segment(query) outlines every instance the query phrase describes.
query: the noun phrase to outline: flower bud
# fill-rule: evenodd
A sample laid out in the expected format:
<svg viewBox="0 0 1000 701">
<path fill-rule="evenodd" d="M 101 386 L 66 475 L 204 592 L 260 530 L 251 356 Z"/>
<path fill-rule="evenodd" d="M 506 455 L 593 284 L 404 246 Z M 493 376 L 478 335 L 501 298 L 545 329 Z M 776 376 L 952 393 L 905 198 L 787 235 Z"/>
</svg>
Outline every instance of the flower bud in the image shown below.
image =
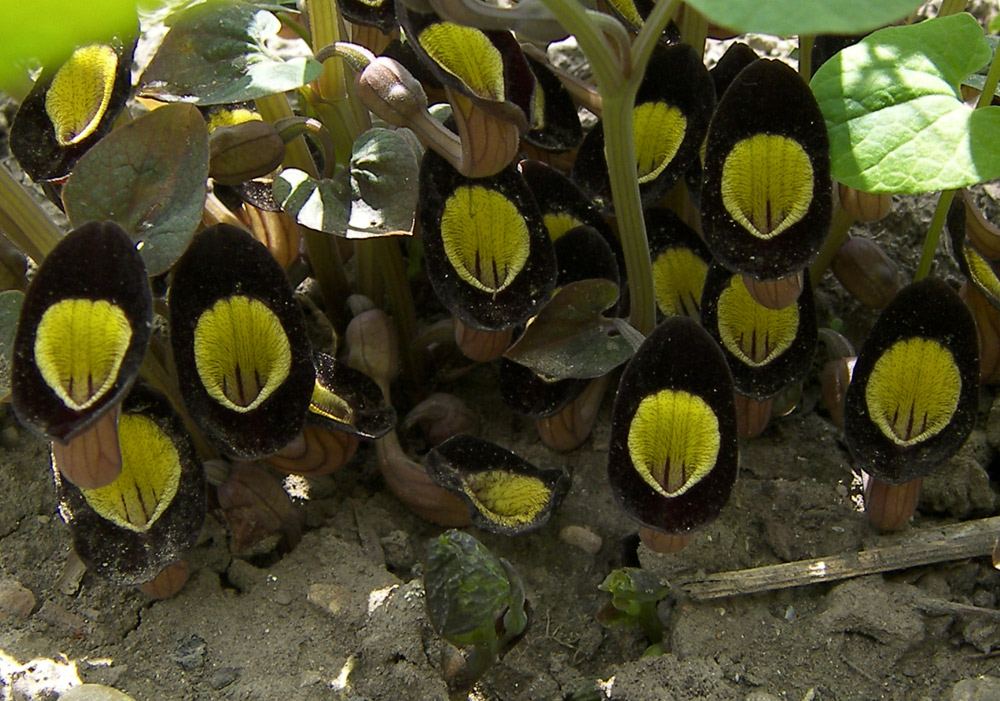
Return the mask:
<svg viewBox="0 0 1000 701">
<path fill-rule="evenodd" d="M 848 292 L 865 305 L 879 309 L 885 307 L 893 298 L 899 290 L 896 265 L 878 245 L 869 239 L 858 237 L 852 237 L 840 247 L 833 259 L 831 267 L 834 274 Z"/>
<path fill-rule="evenodd" d="M 217 127 L 210 136 L 210 161 L 209 176 L 221 184 L 228 185 L 236 185 L 271 172 L 281 164 L 285 154 L 285 144 L 271 123 L 260 120 L 250 120 L 236 125 Z"/>
<path fill-rule="evenodd" d="M 409 430 L 415 426 L 419 427 L 425 437 L 428 447 L 434 447 L 451 437 L 460 433 L 477 434 L 480 424 L 478 416 L 458 397 L 445 393 L 434 393 L 415 406 L 407 416 L 403 427 Z"/>
<path fill-rule="evenodd" d="M 403 65 L 389 57 L 381 56 L 372 61 L 357 78 L 357 93 L 364 105 L 382 119 L 396 126 L 409 126 L 413 121 L 422 119 L 428 105 L 426 95 L 421 85 Z"/>
<path fill-rule="evenodd" d="M 853 368 L 856 358 L 852 357 L 829 359 L 821 371 L 819 377 L 821 382 L 823 402 L 835 426 L 843 429 L 843 408 L 847 389 L 849 385 Z"/>
<path fill-rule="evenodd" d="M 348 352 L 347 365 L 366 374 L 377 382 L 388 397 L 388 387 L 399 371 L 399 354 L 395 328 L 388 314 L 377 308 L 355 316 L 348 325 L 345 336 Z"/>
<path fill-rule="evenodd" d="M 237 463 L 232 466 L 228 479 L 218 487 L 218 501 L 232 534 L 232 548 L 235 554 L 242 557 L 265 554 L 275 550 L 280 553 L 291 551 L 301 538 L 302 517 L 276 479 L 264 469 L 252 463 Z"/>
<path fill-rule="evenodd" d="M 843 184 L 838 182 L 838 189 L 841 205 L 844 209 L 855 221 L 864 222 L 872 222 L 879 221 L 887 215 L 891 207 L 891 196 L 886 193 L 868 193 Z"/>
</svg>

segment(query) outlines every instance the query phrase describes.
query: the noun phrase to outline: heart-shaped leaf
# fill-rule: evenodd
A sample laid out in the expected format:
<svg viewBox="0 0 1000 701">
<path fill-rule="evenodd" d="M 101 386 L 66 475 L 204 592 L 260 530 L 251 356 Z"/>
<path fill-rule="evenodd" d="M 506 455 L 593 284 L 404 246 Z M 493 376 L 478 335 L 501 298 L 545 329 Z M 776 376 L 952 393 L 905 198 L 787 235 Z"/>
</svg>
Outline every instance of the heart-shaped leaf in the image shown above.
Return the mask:
<svg viewBox="0 0 1000 701">
<path fill-rule="evenodd" d="M 1000 141 L 1000 106 L 975 110 L 963 103 L 959 84 L 990 60 L 991 50 L 976 19 L 965 13 L 932 19 L 905 27 L 891 27 L 875 32 L 861 42 L 838 53 L 819 69 L 810 84 L 827 122 L 830 139 L 832 175 L 842 183 L 867 192 L 911 194 L 959 188 L 1000 177 L 1000 152 L 993 146 Z"/>
<path fill-rule="evenodd" d="M 280 31 L 280 21 L 270 12 L 248 3 L 226 2 L 208 2 L 191 7 L 180 14 L 139 82 L 138 91 L 141 95 L 164 101 L 185 101 L 202 105 L 223 104 L 250 100 L 298 88 L 319 77 L 323 66 L 312 58 L 298 57 L 285 60 L 266 47 L 266 41 Z"/>
<path fill-rule="evenodd" d="M 687 4 L 695 8 L 711 22 L 740 33 L 751 32 L 766 33 L 786 36 L 798 34 L 860 34 L 890 23 L 909 14 L 922 4 L 921 0 L 840 0 L 833 2 L 826 0 L 700 0 L 688 0 Z"/>
<path fill-rule="evenodd" d="M 206 125 L 197 108 L 187 103 L 164 106 L 114 131 L 93 147 L 78 163 L 65 185 L 63 196 L 66 211 L 74 228 L 91 221 L 115 221 L 137 242 L 149 274 L 155 276 L 169 269 L 186 248 L 200 221 L 205 199 L 209 154 Z"/>
<path fill-rule="evenodd" d="M 540 376 L 556 379 L 578 378 L 588 379 L 602 376 L 629 359 L 643 340 L 642 335 L 622 319 L 604 317 L 603 312 L 610 308 L 618 298 L 618 288 L 613 282 L 602 279 L 591 279 L 571 283 L 562 288 L 541 310 L 522 335 L 503 355 L 510 360 L 530 368 Z"/>
<path fill-rule="evenodd" d="M 350 211 L 351 192 L 346 171 L 341 171 L 332 179 L 317 179 L 298 169 L 286 168 L 274 180 L 272 190 L 275 199 L 286 213 L 293 217 L 298 223 L 310 229 L 338 235 L 345 235 Z"/>
<path fill-rule="evenodd" d="M 350 164 L 351 194 L 351 205 L 347 238 L 364 238 L 412 230 L 418 195 L 417 181 L 419 170 L 419 161 L 410 140 L 398 131 L 384 128 L 374 128 L 365 132 L 354 142 Z"/>
</svg>

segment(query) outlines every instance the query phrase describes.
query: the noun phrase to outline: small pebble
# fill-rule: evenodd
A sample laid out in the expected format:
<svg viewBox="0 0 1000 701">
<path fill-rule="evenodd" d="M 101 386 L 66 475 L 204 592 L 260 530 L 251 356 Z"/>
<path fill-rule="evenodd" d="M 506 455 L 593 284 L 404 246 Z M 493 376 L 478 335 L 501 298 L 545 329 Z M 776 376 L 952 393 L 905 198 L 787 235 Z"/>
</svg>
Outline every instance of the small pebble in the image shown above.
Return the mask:
<svg viewBox="0 0 1000 701">
<path fill-rule="evenodd" d="M 204 666 L 207 647 L 204 639 L 197 635 L 191 635 L 179 643 L 175 648 L 171 655 L 171 659 L 183 669 L 186 671 L 193 671 Z"/>
<path fill-rule="evenodd" d="M 100 684 L 88 683 L 74 687 L 59 695 L 59 701 L 133 701 L 134 698 L 116 689 Z"/>
<path fill-rule="evenodd" d="M 36 599 L 33 593 L 15 579 L 6 577 L 0 580 L 0 621 L 12 619 L 22 621 L 30 616 L 36 605 Z"/>
<path fill-rule="evenodd" d="M 233 667 L 219 667 L 210 674 L 207 679 L 208 685 L 214 690 L 220 690 L 233 683 L 239 676 L 241 669 Z"/>
<path fill-rule="evenodd" d="M 322 609 L 332 615 L 336 615 L 340 613 L 344 603 L 348 597 L 348 593 L 335 585 L 327 584 L 313 584 L 308 588 L 307 600 L 312 604 Z"/>
<path fill-rule="evenodd" d="M 12 449 L 17 446 L 20 439 L 20 435 L 16 427 L 11 424 L 0 431 L 0 442 L 5 448 Z"/>
<path fill-rule="evenodd" d="M 952 690 L 951 701 L 992 701 L 1000 697 L 1000 679 L 985 675 L 979 677 L 963 680 L 955 684 Z"/>
<path fill-rule="evenodd" d="M 584 551 L 591 555 L 596 555 L 602 546 L 602 538 L 588 528 L 577 525 L 570 525 L 563 528 L 559 534 L 559 539 Z"/>
</svg>

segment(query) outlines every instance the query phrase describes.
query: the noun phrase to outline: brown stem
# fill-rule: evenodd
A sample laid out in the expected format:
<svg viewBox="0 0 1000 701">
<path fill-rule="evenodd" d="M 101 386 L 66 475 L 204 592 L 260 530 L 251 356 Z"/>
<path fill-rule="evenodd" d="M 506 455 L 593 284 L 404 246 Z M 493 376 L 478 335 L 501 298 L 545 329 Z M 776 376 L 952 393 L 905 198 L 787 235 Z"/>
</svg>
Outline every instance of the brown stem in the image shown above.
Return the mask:
<svg viewBox="0 0 1000 701">
<path fill-rule="evenodd" d="M 165 599 L 171 597 L 180 591 L 189 579 L 190 573 L 190 568 L 186 558 L 164 568 L 153 580 L 141 584 L 136 587 L 145 594 L 155 599 Z"/>
<path fill-rule="evenodd" d="M 397 434 L 394 429 L 382 438 L 375 440 L 380 469 L 387 486 L 409 509 L 422 518 L 438 525 L 449 527 L 464 527 L 471 523 L 469 509 L 458 496 L 438 485 L 428 476 L 423 466 L 409 459 L 399 442 Z"/>
<path fill-rule="evenodd" d="M 99 488 L 111 484 L 121 473 L 122 459 L 118 437 L 118 419 L 121 407 L 116 406 L 108 411 L 85 431 L 72 439 L 67 445 L 53 440 L 52 447 L 53 464 L 66 479 L 82 490 Z"/>
<path fill-rule="evenodd" d="M 263 459 L 267 464 L 283 472 L 313 477 L 330 474 L 342 468 L 353 456 L 357 449 L 360 440 L 356 436 L 340 431 L 326 429 L 313 426 L 305 426 L 299 437 L 278 453 Z"/>
<path fill-rule="evenodd" d="M 796 302 L 802 290 L 803 284 L 803 273 L 798 272 L 777 280 L 762 281 L 746 275 L 742 276 L 744 283 L 751 297 L 761 305 L 770 309 L 781 310 Z"/>
<path fill-rule="evenodd" d="M 572 450 L 580 446 L 591 433 L 602 402 L 605 390 L 610 380 L 610 376 L 606 375 L 591 381 L 581 394 L 560 411 L 552 416 L 536 420 L 536 427 L 543 442 L 552 449 L 561 452 Z"/>
<path fill-rule="evenodd" d="M 761 434 L 767 426 L 771 417 L 774 398 L 769 398 L 761 402 L 736 392 L 735 397 L 738 433 L 741 438 L 752 438 Z"/>
<path fill-rule="evenodd" d="M 663 554 L 671 554 L 679 552 L 685 548 L 691 540 L 693 536 L 689 533 L 685 534 L 674 534 L 666 533 L 640 525 L 638 532 L 642 542 L 649 550 Z"/>
<path fill-rule="evenodd" d="M 489 362 L 499 359 L 510 344 L 513 333 L 512 329 L 494 332 L 477 330 L 467 326 L 456 318 L 454 324 L 455 342 L 463 354 L 471 360 L 478 362 Z"/>
<path fill-rule="evenodd" d="M 870 475 L 866 475 L 867 479 L 864 494 L 866 512 L 872 525 L 879 530 L 888 531 L 900 530 L 906 526 L 916 510 L 923 478 L 919 478 L 897 485 L 890 485 Z"/>
</svg>

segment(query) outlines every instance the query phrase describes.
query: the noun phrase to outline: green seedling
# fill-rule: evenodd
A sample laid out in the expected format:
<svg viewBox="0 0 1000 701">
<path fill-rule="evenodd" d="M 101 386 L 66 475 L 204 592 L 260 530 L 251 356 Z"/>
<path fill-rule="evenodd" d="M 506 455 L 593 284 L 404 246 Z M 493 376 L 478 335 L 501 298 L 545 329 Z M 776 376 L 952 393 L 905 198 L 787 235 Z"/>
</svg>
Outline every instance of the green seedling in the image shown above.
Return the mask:
<svg viewBox="0 0 1000 701">
<path fill-rule="evenodd" d="M 648 640 L 649 646 L 642 656 L 661 654 L 665 651 L 663 640 L 664 627 L 657 611 L 657 604 L 668 596 L 670 589 L 655 575 L 640 568 L 626 567 L 612 571 L 597 588 L 612 595 L 611 600 L 597 613 L 597 620 L 606 626 L 629 625 L 640 627 Z"/>
<path fill-rule="evenodd" d="M 450 530 L 428 543 L 424 583 L 428 615 L 436 631 L 454 646 L 462 649 L 461 659 L 452 664 L 445 659 L 446 678 L 452 698 L 464 699 L 475 683 L 525 634 L 529 621 L 529 608 L 520 578 L 509 562 L 495 556 L 473 537 L 460 531 Z"/>
</svg>

